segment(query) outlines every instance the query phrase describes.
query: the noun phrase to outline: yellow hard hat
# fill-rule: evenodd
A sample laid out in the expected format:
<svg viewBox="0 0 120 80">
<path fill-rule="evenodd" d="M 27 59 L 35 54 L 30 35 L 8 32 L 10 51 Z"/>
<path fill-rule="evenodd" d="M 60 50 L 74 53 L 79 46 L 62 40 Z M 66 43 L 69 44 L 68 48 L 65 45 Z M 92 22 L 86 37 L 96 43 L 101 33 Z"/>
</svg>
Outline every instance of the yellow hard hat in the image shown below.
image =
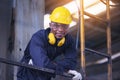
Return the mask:
<svg viewBox="0 0 120 80">
<path fill-rule="evenodd" d="M 70 13 L 68 9 L 62 6 L 60 7 L 58 7 L 54 9 L 50 16 L 50 20 L 54 22 L 65 24 L 70 24 L 72 20 L 71 14 Z"/>
</svg>

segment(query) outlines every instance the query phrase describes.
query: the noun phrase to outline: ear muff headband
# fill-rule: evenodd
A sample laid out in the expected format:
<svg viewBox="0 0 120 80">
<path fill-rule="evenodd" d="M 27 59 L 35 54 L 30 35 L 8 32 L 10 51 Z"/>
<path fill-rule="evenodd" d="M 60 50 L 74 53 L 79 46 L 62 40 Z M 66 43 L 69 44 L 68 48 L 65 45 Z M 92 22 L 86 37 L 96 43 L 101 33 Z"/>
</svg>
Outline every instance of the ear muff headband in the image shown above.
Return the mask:
<svg viewBox="0 0 120 80">
<path fill-rule="evenodd" d="M 53 45 L 56 43 L 56 39 L 53 33 L 49 33 L 48 36 L 49 42 L 52 46 Z M 58 43 L 57 45 L 58 47 L 62 46 L 65 42 L 65 37 L 63 37 Z"/>
</svg>

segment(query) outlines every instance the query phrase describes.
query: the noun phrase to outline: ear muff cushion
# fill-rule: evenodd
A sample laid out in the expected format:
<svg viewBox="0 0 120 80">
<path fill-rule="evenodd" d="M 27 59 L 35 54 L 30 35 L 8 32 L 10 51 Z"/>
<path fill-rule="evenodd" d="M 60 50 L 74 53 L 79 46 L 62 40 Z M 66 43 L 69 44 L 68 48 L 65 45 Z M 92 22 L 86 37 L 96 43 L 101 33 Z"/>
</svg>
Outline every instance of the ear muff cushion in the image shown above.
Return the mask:
<svg viewBox="0 0 120 80">
<path fill-rule="evenodd" d="M 49 33 L 48 36 L 49 42 L 52 46 L 53 45 L 56 43 L 56 39 L 53 33 Z M 65 42 L 65 37 L 63 37 L 58 43 L 57 45 L 58 47 L 62 46 Z"/>
<path fill-rule="evenodd" d="M 58 42 L 57 46 L 59 47 L 62 46 L 65 42 L 65 37 L 64 37 Z"/>
<path fill-rule="evenodd" d="M 49 41 L 50 44 L 54 45 L 56 41 L 56 40 L 53 33 L 49 33 L 48 37 Z"/>
</svg>

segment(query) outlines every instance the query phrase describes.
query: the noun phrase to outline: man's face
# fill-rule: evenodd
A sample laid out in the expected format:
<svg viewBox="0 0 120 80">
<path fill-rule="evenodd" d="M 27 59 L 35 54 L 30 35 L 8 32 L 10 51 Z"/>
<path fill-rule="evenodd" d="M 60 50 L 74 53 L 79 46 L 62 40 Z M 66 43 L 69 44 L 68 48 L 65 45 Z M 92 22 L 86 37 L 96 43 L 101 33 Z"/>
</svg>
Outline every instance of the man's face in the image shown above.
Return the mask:
<svg viewBox="0 0 120 80">
<path fill-rule="evenodd" d="M 49 23 L 51 30 L 51 31 L 55 36 L 55 37 L 59 39 L 64 37 L 67 33 L 69 26 L 69 25 L 57 23 L 56 22 L 52 22 L 50 23 Z"/>
</svg>

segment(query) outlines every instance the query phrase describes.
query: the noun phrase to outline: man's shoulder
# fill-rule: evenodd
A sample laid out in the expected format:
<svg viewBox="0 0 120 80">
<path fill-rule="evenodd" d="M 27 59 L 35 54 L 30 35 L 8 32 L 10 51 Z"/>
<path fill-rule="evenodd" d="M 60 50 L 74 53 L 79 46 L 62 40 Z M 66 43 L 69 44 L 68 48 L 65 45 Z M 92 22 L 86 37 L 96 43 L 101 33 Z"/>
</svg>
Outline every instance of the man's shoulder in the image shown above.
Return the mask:
<svg viewBox="0 0 120 80">
<path fill-rule="evenodd" d="M 37 31 L 33 34 L 33 36 L 36 35 L 42 35 L 46 32 L 45 31 L 44 29 L 41 29 Z"/>
<path fill-rule="evenodd" d="M 35 34 L 44 34 L 50 31 L 48 30 L 50 29 L 42 29 L 38 30 Z"/>
<path fill-rule="evenodd" d="M 41 29 L 39 30 L 35 33 L 34 33 L 32 37 L 37 37 L 42 38 L 47 36 L 47 33 L 50 31 L 47 29 Z"/>
</svg>

